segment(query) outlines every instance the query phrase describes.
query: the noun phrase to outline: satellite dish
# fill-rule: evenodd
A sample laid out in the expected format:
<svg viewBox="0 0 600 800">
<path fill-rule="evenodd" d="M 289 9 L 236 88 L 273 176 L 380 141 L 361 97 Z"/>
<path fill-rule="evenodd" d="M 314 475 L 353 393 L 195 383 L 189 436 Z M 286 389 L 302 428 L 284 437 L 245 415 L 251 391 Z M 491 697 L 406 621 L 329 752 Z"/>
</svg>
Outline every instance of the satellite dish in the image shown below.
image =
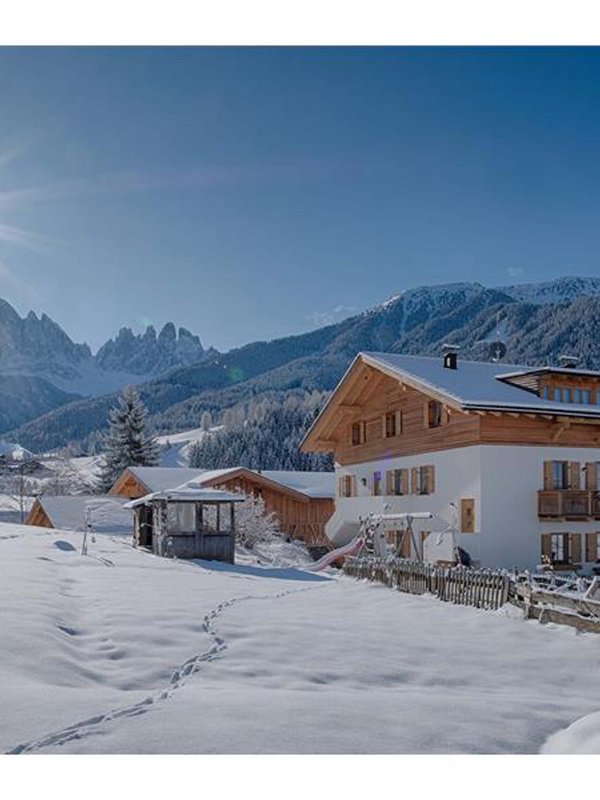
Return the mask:
<svg viewBox="0 0 600 800">
<path fill-rule="evenodd" d="M 506 354 L 507 350 L 507 346 L 502 340 L 497 340 L 492 342 L 490 346 L 490 356 L 492 361 L 495 362 L 501 361 Z"/>
</svg>

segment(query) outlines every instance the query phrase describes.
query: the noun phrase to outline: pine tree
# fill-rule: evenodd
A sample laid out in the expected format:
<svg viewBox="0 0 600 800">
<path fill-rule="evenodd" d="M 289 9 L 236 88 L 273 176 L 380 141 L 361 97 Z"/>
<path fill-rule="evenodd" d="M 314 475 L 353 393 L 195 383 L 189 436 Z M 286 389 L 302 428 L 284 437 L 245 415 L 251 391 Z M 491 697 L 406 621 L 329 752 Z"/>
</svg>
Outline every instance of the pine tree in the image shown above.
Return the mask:
<svg viewBox="0 0 600 800">
<path fill-rule="evenodd" d="M 150 435 L 147 429 L 147 411 L 135 387 L 126 387 L 119 398 L 119 405 L 109 411 L 109 430 L 104 441 L 104 462 L 101 469 L 99 489 L 106 493 L 125 469 L 131 466 L 157 466 L 159 458 L 159 448 L 156 439 Z"/>
</svg>

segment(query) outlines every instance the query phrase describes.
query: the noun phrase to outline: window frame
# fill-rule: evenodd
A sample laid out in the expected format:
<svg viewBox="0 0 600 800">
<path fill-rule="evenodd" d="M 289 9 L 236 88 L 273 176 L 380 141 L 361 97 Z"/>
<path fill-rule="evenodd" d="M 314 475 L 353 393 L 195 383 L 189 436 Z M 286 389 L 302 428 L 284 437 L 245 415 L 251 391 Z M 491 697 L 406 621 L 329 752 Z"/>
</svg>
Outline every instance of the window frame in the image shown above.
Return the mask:
<svg viewBox="0 0 600 800">
<path fill-rule="evenodd" d="M 428 429 L 434 429 L 442 426 L 443 422 L 443 404 L 437 400 L 433 399 L 428 401 L 427 412 Z M 433 418 L 432 415 L 432 410 L 434 410 Z"/>
</svg>

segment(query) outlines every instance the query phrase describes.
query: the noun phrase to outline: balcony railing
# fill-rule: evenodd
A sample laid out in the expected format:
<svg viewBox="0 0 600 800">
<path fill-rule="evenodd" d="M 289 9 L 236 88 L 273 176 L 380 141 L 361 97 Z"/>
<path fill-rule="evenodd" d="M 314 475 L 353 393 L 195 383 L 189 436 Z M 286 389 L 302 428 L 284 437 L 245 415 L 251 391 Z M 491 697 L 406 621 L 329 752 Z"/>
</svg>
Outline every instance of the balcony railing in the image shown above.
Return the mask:
<svg viewBox="0 0 600 800">
<path fill-rule="evenodd" d="M 538 517 L 555 519 L 559 518 L 570 519 L 582 519 L 600 517 L 600 492 L 580 490 L 540 490 L 538 494 Z"/>
</svg>

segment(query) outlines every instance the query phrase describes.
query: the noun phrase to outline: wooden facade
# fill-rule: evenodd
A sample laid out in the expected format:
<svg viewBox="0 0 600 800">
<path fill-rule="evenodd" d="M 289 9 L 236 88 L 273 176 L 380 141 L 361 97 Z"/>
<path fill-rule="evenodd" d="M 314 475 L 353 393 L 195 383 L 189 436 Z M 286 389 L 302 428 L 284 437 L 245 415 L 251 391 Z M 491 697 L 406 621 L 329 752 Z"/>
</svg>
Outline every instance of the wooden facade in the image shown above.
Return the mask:
<svg viewBox="0 0 600 800">
<path fill-rule="evenodd" d="M 325 534 L 325 525 L 334 512 L 334 498 L 316 498 L 310 497 L 302 492 L 274 481 L 252 470 L 239 468 L 202 482 L 202 486 L 222 489 L 242 493 L 249 496 L 259 496 L 263 499 L 266 511 L 276 516 L 281 531 L 293 539 L 300 539 L 309 547 L 329 547 L 330 544 Z M 141 482 L 131 470 L 125 470 L 109 493 L 135 499 L 149 494 L 152 490 Z"/>
<path fill-rule="evenodd" d="M 535 445 L 600 448 L 600 425 L 597 419 L 548 413 L 465 409 L 456 400 L 432 389 L 426 389 L 415 380 L 390 374 L 361 360 L 357 360 L 300 447 L 305 452 L 334 452 L 336 460 L 341 466 L 484 444 Z M 389 420 L 393 414 L 402 422 L 396 426 L 396 434 L 389 437 Z"/>
<path fill-rule="evenodd" d="M 33 526 L 49 528 L 54 528 L 53 523 L 40 502 L 39 498 L 36 498 L 30 511 L 25 521 L 25 524 Z"/>
</svg>

